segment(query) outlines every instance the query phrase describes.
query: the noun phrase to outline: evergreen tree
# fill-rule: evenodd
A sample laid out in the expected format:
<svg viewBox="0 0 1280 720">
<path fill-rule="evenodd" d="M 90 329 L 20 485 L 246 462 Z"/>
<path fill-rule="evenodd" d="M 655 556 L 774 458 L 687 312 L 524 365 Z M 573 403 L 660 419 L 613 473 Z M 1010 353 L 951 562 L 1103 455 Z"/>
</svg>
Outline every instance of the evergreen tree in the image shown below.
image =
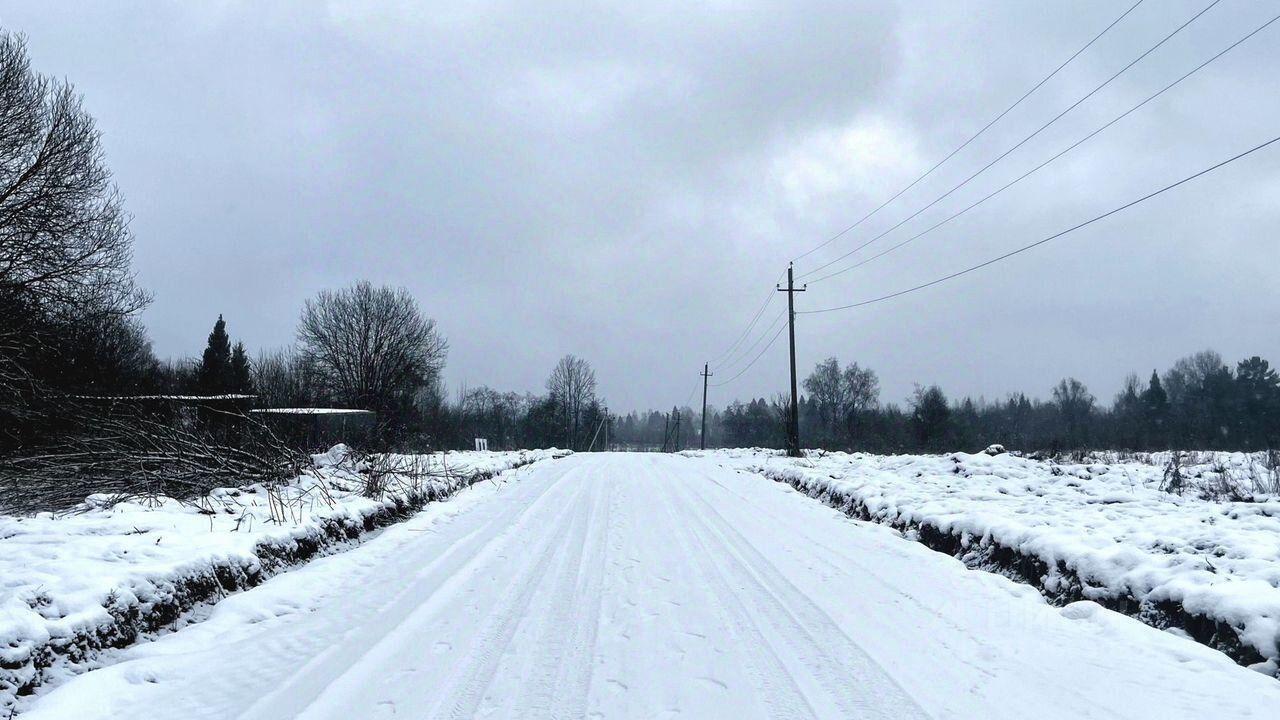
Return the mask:
<svg viewBox="0 0 1280 720">
<path fill-rule="evenodd" d="M 232 385 L 227 389 L 236 393 L 252 394 L 254 390 L 250 364 L 243 342 L 237 342 L 233 348 L 229 363 L 229 373 Z"/>
<path fill-rule="evenodd" d="M 1148 387 L 1141 396 L 1144 419 L 1144 426 L 1148 447 L 1155 448 L 1162 447 L 1167 437 L 1167 422 L 1169 414 L 1169 405 L 1168 396 L 1162 385 L 1161 380 L 1157 372 L 1153 370 Z"/>
<path fill-rule="evenodd" d="M 1142 447 L 1145 439 L 1144 415 L 1140 380 L 1136 374 L 1131 374 L 1126 377 L 1122 389 L 1115 398 L 1112 408 L 1111 417 L 1112 426 L 1111 441 L 1119 443 L 1118 447 L 1137 448 Z"/>
<path fill-rule="evenodd" d="M 203 353 L 197 376 L 198 391 L 205 394 L 219 394 L 228 392 L 232 383 L 231 368 L 231 349 L 230 340 L 225 328 L 226 324 L 221 314 L 208 338 L 207 346 Z"/>
<path fill-rule="evenodd" d="M 1280 377 L 1267 361 L 1257 356 L 1238 362 L 1235 380 L 1239 411 L 1239 422 L 1242 433 L 1241 439 L 1251 449 L 1274 447 L 1280 438 Z"/>
<path fill-rule="evenodd" d="M 1216 449 L 1226 449 L 1238 446 L 1238 442 L 1234 437 L 1238 430 L 1239 406 L 1237 400 L 1235 377 L 1227 366 L 1223 365 L 1207 374 L 1204 378 L 1200 394 L 1204 417 L 1204 441 L 1208 447 Z"/>
</svg>

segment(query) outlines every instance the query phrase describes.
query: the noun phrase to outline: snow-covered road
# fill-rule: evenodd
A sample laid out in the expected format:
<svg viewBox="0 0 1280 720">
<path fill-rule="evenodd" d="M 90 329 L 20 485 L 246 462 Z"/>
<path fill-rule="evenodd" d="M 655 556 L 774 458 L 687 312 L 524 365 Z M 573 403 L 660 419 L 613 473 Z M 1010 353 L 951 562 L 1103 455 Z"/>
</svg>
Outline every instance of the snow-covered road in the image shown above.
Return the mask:
<svg viewBox="0 0 1280 720">
<path fill-rule="evenodd" d="M 1280 703 L 1280 684 L 1193 643 L 1083 603 L 1061 609 L 1045 606 L 1031 589 L 970 569 L 882 527 L 855 522 L 777 482 L 719 467 L 713 459 L 643 454 L 586 454 L 532 465 L 501 483 L 482 483 L 342 555 L 323 558 L 218 604 L 205 621 L 121 653 L 115 665 L 79 676 L 38 699 L 23 717 L 36 718 L 577 718 L 978 718 L 1089 718 L 1272 717 Z"/>
</svg>

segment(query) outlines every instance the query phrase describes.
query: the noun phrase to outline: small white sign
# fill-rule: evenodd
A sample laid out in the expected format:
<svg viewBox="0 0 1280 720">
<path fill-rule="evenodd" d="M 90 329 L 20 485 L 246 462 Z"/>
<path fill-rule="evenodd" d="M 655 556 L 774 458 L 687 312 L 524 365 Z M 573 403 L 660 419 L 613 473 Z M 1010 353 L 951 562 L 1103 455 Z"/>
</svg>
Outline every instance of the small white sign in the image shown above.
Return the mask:
<svg viewBox="0 0 1280 720">
<path fill-rule="evenodd" d="M 489 450 L 487 438 L 475 438 L 475 451 L 487 451 Z"/>
</svg>

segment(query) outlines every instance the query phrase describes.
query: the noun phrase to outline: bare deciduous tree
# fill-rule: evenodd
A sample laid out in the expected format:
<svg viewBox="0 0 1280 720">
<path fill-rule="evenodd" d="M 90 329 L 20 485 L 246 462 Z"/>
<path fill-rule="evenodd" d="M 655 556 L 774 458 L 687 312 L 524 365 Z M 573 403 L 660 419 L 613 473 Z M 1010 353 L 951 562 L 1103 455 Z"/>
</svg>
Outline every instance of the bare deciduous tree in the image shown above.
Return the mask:
<svg viewBox="0 0 1280 720">
<path fill-rule="evenodd" d="M 861 367 L 855 362 L 848 365 L 842 370 L 837 359 L 833 356 L 819 363 L 803 383 L 803 387 L 817 403 L 820 421 L 831 438 L 841 441 L 850 440 L 860 417 L 878 403 L 879 389 L 878 380 L 874 371 Z"/>
<path fill-rule="evenodd" d="M 128 314 L 140 308 L 147 299 L 135 287 L 130 267 L 132 238 L 128 228 L 128 219 L 103 158 L 99 132 L 71 85 L 38 75 L 30 68 L 24 41 L 19 37 L 0 33 L 0 293 L 22 297 L 30 308 L 56 314 L 60 309 L 92 307 L 108 312 Z"/>
<path fill-rule="evenodd" d="M 847 399 L 847 386 L 842 377 L 838 361 L 834 356 L 818 363 L 813 372 L 802 382 L 803 387 L 817 403 L 821 422 L 829 429 L 834 429 L 842 415 Z"/>
<path fill-rule="evenodd" d="M 42 76 L 32 70 L 23 38 L 0 31 L 0 446 L 20 444 L 41 430 L 35 420 L 49 417 L 50 406 L 41 400 L 73 386 L 82 389 L 116 385 L 120 377 L 154 370 L 154 361 L 141 328 L 129 316 L 144 306 L 148 298 L 135 287 L 130 266 L 132 241 L 127 217 L 104 161 L 98 129 L 70 84 Z"/>
<path fill-rule="evenodd" d="M 350 288 L 336 291 L 323 291 L 314 299 L 306 302 L 298 329 L 301 351 L 327 393 L 338 402 L 383 413 L 396 413 L 411 405 L 416 394 L 430 383 L 443 370 L 448 344 L 437 330 L 434 320 L 423 317 L 414 298 L 406 290 L 375 286 L 363 281 Z"/>
<path fill-rule="evenodd" d="M 1084 384 L 1075 378 L 1065 378 L 1052 388 L 1053 401 L 1061 415 L 1065 436 L 1064 440 L 1070 448 L 1081 448 L 1089 441 L 1088 434 L 1089 421 L 1094 412 L 1095 399 Z"/>
<path fill-rule="evenodd" d="M 568 446 L 573 449 L 578 438 L 583 411 L 595 399 L 596 381 L 595 374 L 588 362 L 573 355 L 565 355 L 557 364 L 547 382 L 547 389 L 552 401 L 560 411 L 563 418 Z"/>
<path fill-rule="evenodd" d="M 293 349 L 285 349 L 269 352 L 261 352 L 251 365 L 252 383 L 261 407 L 304 407 L 313 404 L 317 400 L 318 392 L 311 368 L 302 356 Z"/>
<path fill-rule="evenodd" d="M 842 374 L 846 392 L 846 403 L 842 416 L 847 432 L 852 436 L 858 424 L 863 416 L 878 405 L 880 388 L 877 375 L 873 370 L 859 366 L 856 362 L 851 362 L 845 368 Z"/>
</svg>

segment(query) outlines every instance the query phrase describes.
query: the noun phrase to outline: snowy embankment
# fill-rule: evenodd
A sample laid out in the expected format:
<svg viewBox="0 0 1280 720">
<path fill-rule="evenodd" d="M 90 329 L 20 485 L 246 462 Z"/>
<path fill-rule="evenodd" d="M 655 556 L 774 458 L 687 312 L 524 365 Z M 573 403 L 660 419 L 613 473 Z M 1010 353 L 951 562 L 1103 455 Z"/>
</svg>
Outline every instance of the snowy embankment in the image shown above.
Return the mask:
<svg viewBox="0 0 1280 720">
<path fill-rule="evenodd" d="M 1212 501 L 1160 491 L 1165 469 L 1160 463 L 1128 462 L 1065 464 L 1011 456 L 961 453 L 938 456 L 883 456 L 835 453 L 792 460 L 761 450 L 730 450 L 707 454 L 726 465 L 763 474 L 862 519 L 890 525 L 934 549 L 954 555 L 973 567 L 993 571 L 1036 586 L 1048 599 L 1060 604 L 1089 599 L 1160 628 L 1186 634 L 1259 671 L 1280 676 L 1280 497 L 1254 494 L 1248 501 Z M 1220 470 L 1250 462 L 1247 456 L 1223 454 L 1181 469 L 1193 482 L 1220 484 Z"/>
<path fill-rule="evenodd" d="M 563 456 L 564 451 L 460 452 L 422 456 L 390 456 L 391 463 L 414 469 L 413 479 L 391 473 L 381 479 L 377 500 L 368 496 L 370 478 L 342 459 L 341 446 L 315 458 L 315 468 L 280 488 L 249 487 L 216 490 L 196 503 L 182 503 L 165 497 L 108 505 L 105 497 L 93 496 L 73 514 L 26 517 L 0 516 L 0 716 L 20 696 L 57 677 L 90 669 L 99 663 L 101 651 L 133 644 L 140 637 L 175 627 L 191 618 L 188 611 L 259 583 L 283 569 L 339 549 L 371 531 L 410 516 L 428 502 L 449 497 L 460 489 L 538 460 Z"/>
</svg>

